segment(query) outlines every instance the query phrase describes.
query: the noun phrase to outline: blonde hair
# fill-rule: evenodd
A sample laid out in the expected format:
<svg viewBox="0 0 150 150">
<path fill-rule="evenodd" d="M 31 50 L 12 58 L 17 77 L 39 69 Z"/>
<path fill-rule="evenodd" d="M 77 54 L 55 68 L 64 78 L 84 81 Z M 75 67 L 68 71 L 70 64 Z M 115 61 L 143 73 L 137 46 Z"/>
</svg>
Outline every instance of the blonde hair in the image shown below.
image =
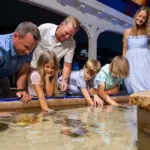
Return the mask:
<svg viewBox="0 0 150 150">
<path fill-rule="evenodd" d="M 145 6 L 141 7 L 141 8 L 137 10 L 136 14 L 134 16 L 132 29 L 131 27 L 131 34 L 135 36 L 137 36 L 138 31 L 138 27 L 136 23 L 136 18 L 138 14 L 142 11 L 145 11 L 147 13 L 147 17 L 145 23 L 141 26 L 143 26 L 142 33 L 143 35 L 147 35 L 149 31 L 150 16 L 150 11 L 148 7 Z"/>
<path fill-rule="evenodd" d="M 80 27 L 80 23 L 78 19 L 73 16 L 69 16 L 62 22 L 65 24 L 72 23 L 73 26 L 77 31 Z"/>
<path fill-rule="evenodd" d="M 121 77 L 125 78 L 129 76 L 129 64 L 127 59 L 123 56 L 117 56 L 115 57 L 114 57 L 110 65 L 110 72 L 114 75 L 119 75 L 117 76 Z"/>
<path fill-rule="evenodd" d="M 55 53 L 51 51 L 46 51 L 41 54 L 37 63 L 37 69 L 39 73 L 41 76 L 41 84 L 45 84 L 42 82 L 45 81 L 44 78 L 45 74 L 44 73 L 44 68 L 45 64 L 50 63 L 52 63 L 55 67 L 55 72 L 54 76 L 49 80 L 53 81 L 51 80 L 56 80 L 57 79 L 58 67 L 58 63 L 57 58 Z"/>
<path fill-rule="evenodd" d="M 91 60 L 88 60 L 84 66 L 84 68 L 86 68 L 89 72 L 91 75 L 95 75 L 100 71 L 101 67 L 101 65 L 99 61 L 93 59 L 89 59 Z"/>
</svg>

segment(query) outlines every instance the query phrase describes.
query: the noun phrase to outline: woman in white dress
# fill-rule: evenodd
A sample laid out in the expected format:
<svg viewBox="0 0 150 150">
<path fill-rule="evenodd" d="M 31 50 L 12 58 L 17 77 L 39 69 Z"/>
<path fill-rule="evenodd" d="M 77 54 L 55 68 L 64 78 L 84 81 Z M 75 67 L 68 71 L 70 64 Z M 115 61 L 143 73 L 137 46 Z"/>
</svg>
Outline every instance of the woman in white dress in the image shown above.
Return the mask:
<svg viewBox="0 0 150 150">
<path fill-rule="evenodd" d="M 134 17 L 134 19 L 133 26 L 125 31 L 124 33 L 123 46 L 123 56 L 124 56 L 128 59 L 130 68 L 130 73 L 128 78 L 126 80 L 125 78 L 125 83 L 127 90 L 129 94 L 140 91 L 150 90 L 150 51 L 148 50 L 149 32 L 149 26 L 150 26 L 149 22 L 149 18 L 150 16 L 149 11 L 150 11 L 148 7 L 141 7 L 136 13 Z"/>
</svg>

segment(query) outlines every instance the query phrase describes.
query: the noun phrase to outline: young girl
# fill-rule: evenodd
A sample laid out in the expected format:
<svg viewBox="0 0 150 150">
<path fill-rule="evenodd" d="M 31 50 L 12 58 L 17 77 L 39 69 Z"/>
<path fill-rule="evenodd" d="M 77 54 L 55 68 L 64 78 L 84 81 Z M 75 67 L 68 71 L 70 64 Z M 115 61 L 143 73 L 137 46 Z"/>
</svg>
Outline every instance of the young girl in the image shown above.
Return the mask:
<svg viewBox="0 0 150 150">
<path fill-rule="evenodd" d="M 128 62 L 126 58 L 122 56 L 118 56 L 114 57 L 111 63 L 112 64 L 107 64 L 104 66 L 102 68 L 99 72 L 94 79 L 94 87 L 96 90 L 99 96 L 109 104 L 115 106 L 119 105 L 118 104 L 110 98 L 109 94 L 116 94 L 118 93 L 120 88 L 120 84 L 122 83 L 124 78 L 128 77 L 129 73 L 129 66 Z"/>
<path fill-rule="evenodd" d="M 93 79 L 94 77 L 100 69 L 101 67 L 100 62 L 93 59 L 87 61 L 83 69 L 79 71 L 73 71 L 70 76 L 68 85 L 68 89 L 67 93 L 73 95 L 79 95 L 83 94 L 86 100 L 89 105 L 93 105 L 97 103 L 99 105 L 103 105 L 103 102 L 95 93 L 94 98 L 94 103 L 93 100 L 91 98 L 89 93 L 91 87 L 92 89 L 93 85 Z M 60 84 L 62 80 L 62 75 L 58 80 L 58 84 Z"/>
<path fill-rule="evenodd" d="M 37 69 L 33 69 L 31 73 L 29 78 L 28 91 L 29 95 L 33 96 L 37 96 L 39 100 L 41 107 L 43 111 L 47 111 L 47 112 L 51 111 L 48 107 L 48 105 L 45 98 L 45 93 L 47 97 L 48 96 L 52 96 L 54 92 L 55 86 L 55 84 L 57 80 L 58 69 L 58 65 L 57 58 L 54 52 L 48 51 L 46 51 L 41 54 L 37 63 Z"/>
</svg>

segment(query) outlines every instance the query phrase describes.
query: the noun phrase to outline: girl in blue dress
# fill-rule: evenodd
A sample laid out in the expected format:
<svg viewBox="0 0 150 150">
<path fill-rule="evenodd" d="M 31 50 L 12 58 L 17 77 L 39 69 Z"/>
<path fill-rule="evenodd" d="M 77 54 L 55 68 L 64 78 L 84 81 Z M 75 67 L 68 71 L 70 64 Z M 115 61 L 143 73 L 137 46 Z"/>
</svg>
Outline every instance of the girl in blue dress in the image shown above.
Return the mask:
<svg viewBox="0 0 150 150">
<path fill-rule="evenodd" d="M 127 90 L 129 94 L 140 91 L 150 90 L 150 51 L 148 50 L 149 30 L 150 29 L 148 29 L 150 25 L 149 22 L 149 11 L 150 11 L 148 7 L 141 7 L 136 13 L 134 17 L 134 19 L 133 26 L 125 31 L 124 33 L 123 46 L 123 56 L 124 56 L 128 59 L 130 68 L 130 73 L 128 78 L 126 80 L 125 78 L 125 83 Z"/>
</svg>

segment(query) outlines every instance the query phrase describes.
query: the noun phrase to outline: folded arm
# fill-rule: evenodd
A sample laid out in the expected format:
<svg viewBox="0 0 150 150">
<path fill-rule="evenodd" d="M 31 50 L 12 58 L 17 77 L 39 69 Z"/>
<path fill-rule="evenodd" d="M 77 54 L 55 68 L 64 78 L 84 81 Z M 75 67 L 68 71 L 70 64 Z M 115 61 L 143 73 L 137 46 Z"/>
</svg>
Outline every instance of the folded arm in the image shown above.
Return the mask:
<svg viewBox="0 0 150 150">
<path fill-rule="evenodd" d="M 53 96 L 55 88 L 55 82 L 57 81 L 54 81 L 50 80 L 50 79 L 49 75 L 47 75 L 45 76 L 46 90 L 46 95 L 49 96 Z"/>
<path fill-rule="evenodd" d="M 115 87 L 109 90 L 105 90 L 106 94 L 118 94 L 120 89 L 120 85 L 116 85 Z"/>
</svg>

